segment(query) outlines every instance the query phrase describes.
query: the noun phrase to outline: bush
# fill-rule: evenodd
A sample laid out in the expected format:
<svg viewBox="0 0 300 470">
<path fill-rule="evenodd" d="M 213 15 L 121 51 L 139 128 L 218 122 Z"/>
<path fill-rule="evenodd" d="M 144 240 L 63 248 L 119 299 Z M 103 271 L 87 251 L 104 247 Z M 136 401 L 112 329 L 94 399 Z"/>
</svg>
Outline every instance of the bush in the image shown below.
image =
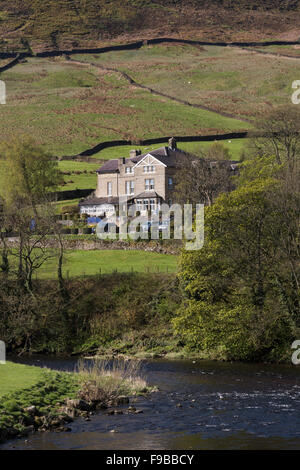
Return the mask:
<svg viewBox="0 0 300 470">
<path fill-rule="evenodd" d="M 69 214 L 74 215 L 79 213 L 79 206 L 77 205 L 71 205 L 67 206 L 64 206 L 61 208 L 61 212 L 64 214 Z"/>
</svg>

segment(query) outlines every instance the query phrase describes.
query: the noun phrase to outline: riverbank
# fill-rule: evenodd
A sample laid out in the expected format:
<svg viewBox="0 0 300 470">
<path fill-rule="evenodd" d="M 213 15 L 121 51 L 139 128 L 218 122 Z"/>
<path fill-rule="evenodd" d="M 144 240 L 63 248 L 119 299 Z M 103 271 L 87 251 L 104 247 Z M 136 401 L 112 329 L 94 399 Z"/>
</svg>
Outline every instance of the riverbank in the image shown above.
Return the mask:
<svg viewBox="0 0 300 470">
<path fill-rule="evenodd" d="M 91 415 L 100 409 L 105 409 L 111 415 L 124 412 L 119 410 L 114 410 L 115 407 L 129 403 L 130 396 L 147 393 L 151 391 L 144 380 L 139 376 L 139 361 L 121 361 L 110 363 L 95 361 L 87 367 L 83 362 L 79 365 L 76 373 L 64 372 L 9 362 L 0 366 L 0 442 L 16 437 L 24 437 L 37 431 L 42 432 L 50 431 L 63 432 L 71 431 L 67 425 L 79 416 L 89 421 Z M 127 412 L 132 413 L 140 412 L 134 407 L 128 407 Z"/>
<path fill-rule="evenodd" d="M 0 338 L 6 343 L 8 355 L 29 355 L 36 354 L 56 356 L 115 357 L 147 359 L 157 358 L 176 359 L 199 359 L 225 361 L 231 360 L 223 347 L 206 347 L 200 343 L 194 348 L 189 347 L 173 326 L 174 319 L 184 299 L 177 274 L 129 273 L 120 273 L 116 273 L 65 280 L 66 296 L 60 292 L 55 281 L 48 280 L 34 281 L 35 299 L 31 296 L 20 296 L 15 291 L 16 285 L 11 282 L 2 291 L 3 313 L 10 311 L 12 304 L 16 307 L 9 316 L 3 315 L 3 320 L 0 324 Z M 276 355 L 268 350 L 257 358 L 257 362 L 290 363 L 292 338 Z"/>
<path fill-rule="evenodd" d="M 6 442 L 0 446 L 0 450 L 102 450 L 106 451 L 123 450 L 177 450 L 188 449 L 193 450 L 242 449 L 246 450 L 271 449 L 300 449 L 300 401 L 299 397 L 300 383 L 299 368 L 291 364 L 287 365 L 231 363 L 216 361 L 166 361 L 161 359 L 143 362 L 143 374 L 148 384 L 157 386 L 159 390 L 155 393 L 134 398 L 130 404 L 144 413 L 128 412 L 128 405 L 121 406 L 116 410 L 122 413 L 110 415 L 107 410 L 100 410 L 87 420 L 81 417 L 68 424 L 72 432 L 58 432 L 36 433 L 27 437 Z M 30 358 L 15 358 L 19 362 L 72 372 L 76 363 L 76 358 L 61 358 L 34 356 Z"/>
</svg>

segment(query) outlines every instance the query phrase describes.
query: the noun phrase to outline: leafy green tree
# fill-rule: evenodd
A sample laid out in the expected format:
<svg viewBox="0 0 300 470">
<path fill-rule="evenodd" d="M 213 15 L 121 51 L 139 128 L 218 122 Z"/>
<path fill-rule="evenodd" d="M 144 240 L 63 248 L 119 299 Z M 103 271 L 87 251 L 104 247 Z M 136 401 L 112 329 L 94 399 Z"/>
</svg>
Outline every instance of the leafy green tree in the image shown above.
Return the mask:
<svg viewBox="0 0 300 470">
<path fill-rule="evenodd" d="M 254 180 L 241 186 L 229 194 L 223 194 L 216 201 L 214 205 L 206 209 L 205 220 L 205 244 L 203 250 L 192 252 L 183 252 L 181 260 L 181 270 L 180 277 L 186 298 L 174 321 L 175 330 L 185 341 L 191 347 L 209 351 L 216 350 L 227 358 L 234 359 L 253 360 L 280 355 L 290 340 L 295 329 L 300 295 L 299 289 L 293 294 L 295 298 L 291 303 L 291 280 L 294 275 L 285 245 L 290 235 L 290 227 L 299 223 L 299 214 L 290 211 L 289 215 L 292 220 L 286 223 L 286 214 L 279 203 L 282 189 L 281 182 L 275 178 L 268 177 Z M 298 253 L 294 253 L 296 258 L 292 260 L 296 265 Z M 299 199 L 296 206 L 300 207 Z"/>
<path fill-rule="evenodd" d="M 19 286 L 32 294 L 33 289 L 32 282 L 34 272 L 41 267 L 44 262 L 56 255 L 54 249 L 49 247 L 48 236 L 52 231 L 53 235 L 57 232 L 50 191 L 55 188 L 58 180 L 57 162 L 29 137 L 25 136 L 21 138 L 15 138 L 1 146 L 1 155 L 3 159 L 3 163 L 6 185 L 0 189 L 3 201 L 2 228 L 2 263 L 1 268 L 3 273 L 10 271 L 17 276 Z M 3 233 L 4 228 L 9 228 L 18 234 L 18 243 L 12 248 L 8 249 Z M 62 254 L 60 248 L 59 263 L 59 272 L 61 276 Z M 14 259 L 12 266 L 8 265 L 9 256 Z M 60 275 L 60 285 L 62 280 Z"/>
<path fill-rule="evenodd" d="M 5 186 L 0 189 L 0 193 L 7 207 L 17 200 L 22 201 L 24 205 L 30 205 L 34 208 L 39 203 L 47 198 L 49 191 L 55 189 L 58 182 L 58 175 L 57 162 L 28 136 L 18 138 L 14 138 L 0 147 L 0 152 L 3 159 L 3 168 L 5 176 Z"/>
</svg>

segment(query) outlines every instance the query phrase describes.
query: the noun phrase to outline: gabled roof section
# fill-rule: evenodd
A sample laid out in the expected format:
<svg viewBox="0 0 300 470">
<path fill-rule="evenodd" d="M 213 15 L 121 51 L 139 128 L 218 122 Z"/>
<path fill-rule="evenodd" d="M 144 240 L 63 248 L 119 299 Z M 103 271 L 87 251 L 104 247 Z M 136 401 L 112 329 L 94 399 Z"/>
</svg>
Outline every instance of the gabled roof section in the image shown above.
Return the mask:
<svg viewBox="0 0 300 470">
<path fill-rule="evenodd" d="M 132 163 L 136 166 L 139 162 L 149 155 L 153 157 L 158 161 L 167 167 L 173 167 L 177 166 L 178 162 L 183 155 L 187 153 L 179 149 L 172 150 L 168 147 L 162 147 L 151 151 L 134 157 L 125 159 L 125 164 Z M 116 159 L 106 161 L 103 166 L 96 171 L 100 174 L 113 173 L 119 173 L 119 161 L 120 160 Z"/>
<path fill-rule="evenodd" d="M 137 163 L 135 165 L 133 168 L 134 168 L 141 165 L 153 165 L 157 164 L 162 165 L 166 167 L 167 165 L 164 163 L 160 161 L 160 159 L 155 157 L 152 153 L 148 153 Z"/>
</svg>

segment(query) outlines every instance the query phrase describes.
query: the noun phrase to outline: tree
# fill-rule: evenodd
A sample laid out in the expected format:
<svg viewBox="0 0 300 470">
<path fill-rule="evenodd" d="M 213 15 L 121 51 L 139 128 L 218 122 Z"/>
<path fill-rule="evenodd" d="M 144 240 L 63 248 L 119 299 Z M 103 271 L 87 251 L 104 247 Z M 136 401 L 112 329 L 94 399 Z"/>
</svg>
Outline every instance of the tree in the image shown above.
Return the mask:
<svg viewBox="0 0 300 470">
<path fill-rule="evenodd" d="M 49 191 L 55 189 L 59 179 L 57 163 L 54 159 L 39 146 L 29 137 L 25 136 L 21 138 L 12 138 L 9 142 L 1 145 L 0 152 L 3 159 L 3 163 L 6 180 L 5 187 L 0 188 L 0 193 L 7 208 L 11 203 L 15 204 L 17 200 L 21 201 L 23 205 L 29 205 L 35 210 L 36 205 L 42 201 L 47 200 Z"/>
<path fill-rule="evenodd" d="M 185 203 L 203 203 L 207 205 L 212 205 L 215 199 L 220 193 L 229 191 L 233 189 L 232 174 L 230 162 L 222 159 L 227 153 L 223 147 L 216 143 L 211 146 L 207 153 L 202 153 L 202 156 L 198 157 L 188 154 L 181 158 L 179 165 L 179 170 L 175 179 L 175 198 L 178 202 Z"/>
<path fill-rule="evenodd" d="M 9 207 L 10 211 L 6 216 L 6 221 L 18 234 L 18 242 L 9 248 L 9 254 L 17 262 L 12 262 L 10 268 L 11 273 L 16 275 L 20 287 L 24 287 L 28 292 L 33 293 L 33 288 L 32 282 L 34 273 L 47 261 L 52 258 L 56 257 L 56 249 L 49 244 L 48 235 L 53 231 L 53 227 L 55 223 L 54 216 L 51 205 L 45 203 L 36 205 L 34 209 L 30 206 L 25 206 L 18 201 L 14 204 L 11 203 Z"/>
<path fill-rule="evenodd" d="M 214 143 L 210 145 L 206 152 L 204 152 L 204 157 L 209 160 L 213 161 L 217 161 L 230 160 L 231 158 L 230 153 L 227 147 L 224 146 L 221 142 L 215 141 Z"/>
<path fill-rule="evenodd" d="M 291 229 L 299 231 L 299 218 L 300 200 L 298 196 L 290 203 L 288 197 L 280 206 L 279 202 L 282 194 L 282 181 L 268 177 L 245 183 L 229 194 L 223 194 L 217 198 L 214 205 L 206 208 L 205 221 L 205 244 L 203 249 L 195 252 L 184 252 L 182 256 L 180 277 L 186 298 L 174 321 L 175 329 L 191 347 L 203 349 L 218 349 L 229 359 L 262 359 L 273 354 L 280 355 L 292 337 L 293 332 L 299 324 L 299 307 L 300 291 L 297 283 L 299 272 L 299 252 L 290 248 Z M 286 220 L 287 212 L 282 210 L 284 204 L 288 212 L 289 221 Z M 296 206 L 298 211 L 292 210 Z"/>
<path fill-rule="evenodd" d="M 55 188 L 58 178 L 57 164 L 52 157 L 35 144 L 31 138 L 14 139 L 1 147 L 1 152 L 4 159 L 4 165 L 7 182 L 5 188 L 1 188 L 3 203 L 3 214 L 2 227 L 9 227 L 18 234 L 18 244 L 8 250 L 3 237 L 2 243 L 3 247 L 2 252 L 2 271 L 7 270 L 8 254 L 18 261 L 11 266 L 11 270 L 17 277 L 19 285 L 32 294 L 33 289 L 32 282 L 34 273 L 48 260 L 56 256 L 54 248 L 49 245 L 48 235 L 54 232 L 56 222 L 52 204 L 50 190 Z M 62 243 L 60 243 L 59 266 L 59 281 L 62 285 L 62 274 L 61 270 L 63 257 L 62 252 Z"/>
<path fill-rule="evenodd" d="M 283 106 L 272 111 L 263 117 L 257 120 L 256 125 L 256 129 L 252 141 L 252 148 L 254 157 L 266 155 L 270 156 L 274 155 L 276 159 L 276 163 L 279 165 L 287 163 L 289 171 L 293 171 L 294 165 L 300 154 L 300 110 L 294 105 L 290 106 Z"/>
</svg>

